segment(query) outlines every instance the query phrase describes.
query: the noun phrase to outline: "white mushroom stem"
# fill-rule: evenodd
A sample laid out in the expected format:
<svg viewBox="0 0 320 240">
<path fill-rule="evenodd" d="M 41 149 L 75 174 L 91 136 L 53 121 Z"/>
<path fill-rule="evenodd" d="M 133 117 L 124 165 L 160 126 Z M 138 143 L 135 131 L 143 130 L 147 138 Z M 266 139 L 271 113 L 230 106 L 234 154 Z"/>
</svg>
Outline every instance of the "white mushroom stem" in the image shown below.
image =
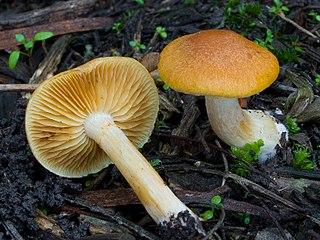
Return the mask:
<svg viewBox="0 0 320 240">
<path fill-rule="evenodd" d="M 284 125 L 276 122 L 274 118 L 263 111 L 257 110 L 243 110 L 240 106 L 237 98 L 230 98 L 211 96 L 205 96 L 207 112 L 212 128 L 218 137 L 227 144 L 231 146 L 242 147 L 247 143 L 252 143 L 260 139 L 264 140 L 264 145 L 261 149 L 261 154 L 258 159 L 262 162 L 276 154 L 276 147 L 279 143 L 281 135 L 284 131 L 287 136 L 287 131 Z"/>
<path fill-rule="evenodd" d="M 93 113 L 85 120 L 85 130 L 88 136 L 98 143 L 101 148 L 103 149 L 125 178 L 132 188 L 151 217 L 159 224 L 163 224 L 165 221 L 170 223 L 170 217 L 173 216 L 177 217 L 178 213 L 183 212 L 187 210 L 194 217 L 199 228 L 201 229 L 197 216 L 183 203 L 179 200 L 161 178 L 156 171 L 136 148 L 126 136 L 121 129 L 118 128 L 109 114 L 103 113 Z"/>
</svg>

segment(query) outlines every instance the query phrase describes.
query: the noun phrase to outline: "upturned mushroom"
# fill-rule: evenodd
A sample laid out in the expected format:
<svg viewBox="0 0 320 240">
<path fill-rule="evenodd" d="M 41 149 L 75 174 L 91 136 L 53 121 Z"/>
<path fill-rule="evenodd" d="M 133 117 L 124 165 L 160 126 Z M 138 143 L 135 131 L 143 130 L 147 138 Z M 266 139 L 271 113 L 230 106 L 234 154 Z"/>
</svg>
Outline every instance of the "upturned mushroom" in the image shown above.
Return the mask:
<svg viewBox="0 0 320 240">
<path fill-rule="evenodd" d="M 160 54 L 158 69 L 161 77 L 167 85 L 177 91 L 192 94 L 205 95 L 206 107 L 210 123 L 214 131 L 219 138 L 229 145 L 233 146 L 242 147 L 247 143 L 251 143 L 261 139 L 264 141 L 264 145 L 261 149 L 260 159 L 262 162 L 276 154 L 276 147 L 279 143 L 282 133 L 287 134 L 287 131 L 283 124 L 277 122 L 272 116 L 265 112 L 258 110 L 245 110 L 240 107 L 238 99 L 251 96 L 262 91 L 271 85 L 277 78 L 279 71 L 279 64 L 277 59 L 272 53 L 255 43 L 236 33 L 229 30 L 205 30 L 192 34 L 186 35 L 176 39 L 167 45 Z"/>
<path fill-rule="evenodd" d="M 148 71 L 137 61 L 131 58 L 123 57 L 107 57 L 96 59 L 74 69 L 59 74 L 45 81 L 36 89 L 28 103 L 25 122 L 27 138 L 31 149 L 37 160 L 50 171 L 58 175 L 66 177 L 80 177 L 97 172 L 106 167 L 112 162 L 120 171 L 132 188 L 154 221 L 163 226 L 173 220 L 177 221 L 200 232 L 202 229 L 197 216 L 183 203 L 178 199 L 150 164 L 137 149 L 143 146 L 151 135 L 158 112 L 159 99 L 156 86 Z M 192 222 L 192 226 L 188 225 L 185 219 Z M 181 213 L 184 217 L 188 216 L 186 219 L 181 218 Z"/>
</svg>

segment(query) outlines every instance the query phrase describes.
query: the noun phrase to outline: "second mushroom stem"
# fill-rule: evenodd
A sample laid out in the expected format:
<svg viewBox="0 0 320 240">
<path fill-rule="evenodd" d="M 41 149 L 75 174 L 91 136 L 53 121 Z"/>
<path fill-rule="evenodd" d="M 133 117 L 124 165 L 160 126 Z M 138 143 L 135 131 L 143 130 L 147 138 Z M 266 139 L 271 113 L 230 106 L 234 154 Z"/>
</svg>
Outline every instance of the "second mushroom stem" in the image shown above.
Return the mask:
<svg viewBox="0 0 320 240">
<path fill-rule="evenodd" d="M 122 130 L 118 128 L 109 114 L 103 113 L 94 113 L 87 118 L 85 122 L 85 130 L 89 137 L 96 141 L 96 142 L 106 153 L 130 185 L 147 211 L 154 221 L 161 225 L 165 222 L 169 223 L 171 215 L 177 217 L 178 213 L 187 211 L 195 218 L 196 222 L 200 226 L 195 226 L 199 230 L 201 227 L 197 216 L 183 203 L 179 200 L 165 183 L 156 171 L 125 135 Z"/>
</svg>

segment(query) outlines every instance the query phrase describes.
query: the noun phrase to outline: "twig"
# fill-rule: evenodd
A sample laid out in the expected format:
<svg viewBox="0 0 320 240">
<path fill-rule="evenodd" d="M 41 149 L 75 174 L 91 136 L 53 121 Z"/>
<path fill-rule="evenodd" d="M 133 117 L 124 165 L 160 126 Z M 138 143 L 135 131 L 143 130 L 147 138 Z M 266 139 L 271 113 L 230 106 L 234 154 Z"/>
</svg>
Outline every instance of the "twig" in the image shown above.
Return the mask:
<svg viewBox="0 0 320 240">
<path fill-rule="evenodd" d="M 280 13 L 277 15 L 281 18 L 286 21 L 290 23 L 301 31 L 315 39 L 319 38 L 318 37 L 309 31 L 298 24 L 292 20 L 286 17 L 284 13 L 281 10 Z"/>
<path fill-rule="evenodd" d="M 217 223 L 214 226 L 207 234 L 204 238 L 201 239 L 203 240 L 207 240 L 220 228 L 223 224 L 223 222 L 225 218 L 225 212 L 223 208 L 221 210 L 221 214 L 219 219 Z"/>
<path fill-rule="evenodd" d="M 192 138 L 174 135 L 169 134 L 158 131 L 153 131 L 152 135 L 155 136 L 169 139 L 170 141 L 175 140 L 177 140 L 173 142 L 178 143 L 178 142 L 182 143 L 185 147 L 185 145 L 189 145 L 191 146 L 195 144 L 202 145 L 204 144 L 198 140 L 196 140 Z M 258 174 L 263 175 L 261 176 L 265 175 L 264 173 L 258 170 L 251 165 L 251 164 L 236 156 L 230 152 L 224 149 L 213 144 L 207 143 L 208 146 L 229 156 L 236 160 L 237 160 L 243 163 L 245 165 L 240 167 L 242 167 L 242 168 L 246 167 L 249 170 Z"/>
<path fill-rule="evenodd" d="M 224 171 L 226 175 L 229 171 L 229 167 L 228 162 L 224 153 L 221 153 L 225 169 Z M 221 185 L 223 186 L 225 184 L 226 180 L 225 176 L 223 176 Z M 215 140 L 215 142 L 217 145 L 217 146 L 221 148 L 221 145 L 219 141 L 217 140 Z"/>
<path fill-rule="evenodd" d="M 0 92 L 33 92 L 39 85 L 40 84 L 0 84 Z"/>
<path fill-rule="evenodd" d="M 287 167 L 280 167 L 278 168 L 273 170 L 277 175 L 282 176 L 288 176 L 296 178 L 303 178 L 308 179 L 320 181 L 320 173 L 316 171 L 314 171 L 300 170 Z"/>
<path fill-rule="evenodd" d="M 272 219 L 276 225 L 282 236 L 284 240 L 289 240 L 289 239 L 284 230 L 277 219 L 271 214 L 269 209 L 262 201 L 262 205 L 266 211 Z"/>
<path fill-rule="evenodd" d="M 101 206 L 106 208 L 110 207 L 130 205 L 141 204 L 137 197 L 131 188 L 121 188 L 117 189 L 109 189 L 90 191 L 84 192 L 77 196 L 82 199 Z M 181 199 L 184 203 L 189 204 L 201 203 L 206 202 L 213 196 L 218 195 L 224 195 L 231 190 L 227 185 L 223 185 L 225 186 L 216 188 L 209 192 L 201 192 L 182 189 L 173 187 L 172 189 L 179 199 Z M 223 203 L 225 211 L 242 212 L 250 211 L 251 214 L 266 219 L 271 218 L 262 207 L 257 206 L 250 203 L 224 198 Z M 277 213 L 271 213 L 275 215 Z M 104 196 L 108 196 L 107 198 Z M 202 205 L 206 205 L 206 203 Z"/>
<path fill-rule="evenodd" d="M 260 193 L 283 204 L 284 205 L 296 211 L 303 213 L 307 213 L 307 211 L 296 204 L 290 201 L 283 198 L 271 191 L 266 189 L 263 187 L 245 178 L 244 178 L 232 173 L 229 173 L 225 176 L 234 180 L 240 184 L 248 187 L 255 191 Z"/>
<path fill-rule="evenodd" d="M 4 227 L 9 234 L 13 240 L 24 240 L 24 239 L 20 234 L 16 228 L 14 226 L 11 221 L 7 220 L 6 221 L 2 221 L 2 223 Z"/>
<path fill-rule="evenodd" d="M 68 202 L 87 208 L 93 212 L 99 213 L 111 219 L 119 224 L 124 226 L 131 230 L 137 234 L 141 237 L 151 240 L 161 240 L 156 236 L 145 230 L 141 227 L 135 224 L 120 216 L 116 215 L 104 208 L 86 201 L 78 198 L 72 198 L 67 196 L 66 199 Z"/>
<path fill-rule="evenodd" d="M 63 35 L 56 40 L 50 49 L 48 53 L 39 65 L 37 70 L 35 71 L 33 75 L 29 81 L 29 84 L 38 84 L 42 82 L 51 76 L 56 72 L 57 68 L 61 61 L 61 59 L 67 48 L 71 40 L 71 35 Z"/>
</svg>

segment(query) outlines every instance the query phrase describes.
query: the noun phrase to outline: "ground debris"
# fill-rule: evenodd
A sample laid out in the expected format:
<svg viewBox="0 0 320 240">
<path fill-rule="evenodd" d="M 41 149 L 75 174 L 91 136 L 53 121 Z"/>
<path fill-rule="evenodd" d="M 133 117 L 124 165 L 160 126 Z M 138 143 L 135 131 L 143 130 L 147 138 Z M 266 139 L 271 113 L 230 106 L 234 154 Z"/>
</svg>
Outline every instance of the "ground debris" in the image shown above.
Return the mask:
<svg viewBox="0 0 320 240">
<path fill-rule="evenodd" d="M 3 151 L 0 152 L 0 208 L 0 218 L 4 221 L 8 220 L 13 224 L 18 231 L 25 234 L 28 232 L 35 232 L 39 230 L 38 225 L 33 220 L 36 215 L 36 208 L 51 208 L 61 206 L 64 202 L 63 192 L 78 192 L 82 189 L 81 185 L 67 179 L 64 179 L 52 174 L 39 165 L 35 160 L 29 149 L 26 138 L 24 128 L 24 115 L 26 104 L 26 100 L 20 100 L 18 104 L 16 113 L 10 121 L 1 121 L 0 126 L 0 147 Z"/>
</svg>

